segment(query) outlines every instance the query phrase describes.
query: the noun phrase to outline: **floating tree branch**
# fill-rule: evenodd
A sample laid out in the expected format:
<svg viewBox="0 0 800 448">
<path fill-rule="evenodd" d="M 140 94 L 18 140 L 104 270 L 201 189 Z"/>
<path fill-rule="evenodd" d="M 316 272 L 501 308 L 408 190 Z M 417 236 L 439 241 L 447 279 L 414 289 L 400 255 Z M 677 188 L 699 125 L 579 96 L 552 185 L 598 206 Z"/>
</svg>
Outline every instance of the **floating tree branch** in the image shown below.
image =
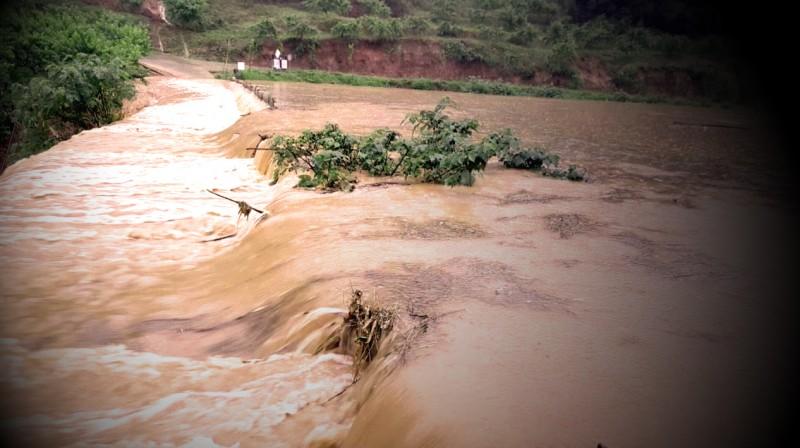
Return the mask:
<svg viewBox="0 0 800 448">
<path fill-rule="evenodd" d="M 244 201 L 238 201 L 213 191 L 209 189 L 207 189 L 208 192 L 213 194 L 219 197 L 235 203 L 239 206 L 239 217 L 244 216 L 247 220 L 251 211 L 257 212 L 264 215 L 264 211 L 258 209 L 250 205 Z"/>
</svg>

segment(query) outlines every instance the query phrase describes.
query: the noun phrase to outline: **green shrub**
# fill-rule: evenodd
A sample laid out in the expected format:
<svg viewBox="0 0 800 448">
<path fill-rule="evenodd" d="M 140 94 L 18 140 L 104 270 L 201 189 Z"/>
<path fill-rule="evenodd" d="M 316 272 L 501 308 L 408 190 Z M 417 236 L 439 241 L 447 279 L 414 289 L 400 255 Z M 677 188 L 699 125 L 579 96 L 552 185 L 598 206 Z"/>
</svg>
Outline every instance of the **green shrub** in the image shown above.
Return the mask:
<svg viewBox="0 0 800 448">
<path fill-rule="evenodd" d="M 272 39 L 276 39 L 278 35 L 278 31 L 276 26 L 274 24 L 270 19 L 265 19 L 254 26 L 254 31 L 257 39 L 262 40 Z"/>
<path fill-rule="evenodd" d="M 483 61 L 482 55 L 466 43 L 462 41 L 455 41 L 453 42 L 446 42 L 442 47 L 444 56 L 448 59 L 460 63 L 465 64 Z"/>
<path fill-rule="evenodd" d="M 585 170 L 580 168 L 575 165 L 571 165 L 565 170 L 553 165 L 545 165 L 542 170 L 542 175 L 545 176 L 574 181 L 584 181 L 588 180 L 588 176 Z"/>
<path fill-rule="evenodd" d="M 587 179 L 586 171 L 574 165 L 570 165 L 567 170 L 558 168 L 560 157 L 542 148 L 529 148 L 523 147 L 519 139 L 514 135 L 510 129 L 505 130 L 491 134 L 484 139 L 484 144 L 497 155 L 498 159 L 507 168 L 541 171 L 543 175 L 553 177 L 575 181 L 582 181 Z"/>
<path fill-rule="evenodd" d="M 490 65 L 498 67 L 504 72 L 508 74 L 520 76 L 524 79 L 532 79 L 535 75 L 537 67 L 535 61 L 516 51 L 503 49 L 493 51 L 494 58 L 491 62 L 487 61 Z"/>
<path fill-rule="evenodd" d="M 571 28 L 562 21 L 555 21 L 548 26 L 542 37 L 542 41 L 548 45 L 553 46 L 568 40 L 572 39 Z"/>
<path fill-rule="evenodd" d="M 357 21 L 351 20 L 342 20 L 332 27 L 330 31 L 333 36 L 349 43 L 355 42 L 359 36 L 359 25 Z"/>
<path fill-rule="evenodd" d="M 456 0 L 433 0 L 431 7 L 432 18 L 436 21 L 449 21 L 455 18 L 457 11 L 460 6 Z"/>
<path fill-rule="evenodd" d="M 492 146 L 499 160 L 508 168 L 535 170 L 539 170 L 545 165 L 557 165 L 559 161 L 559 157 L 540 148 L 526 148 L 522 146 L 520 141 L 509 128 L 502 131 L 490 134 L 486 139 L 487 144 Z"/>
<path fill-rule="evenodd" d="M 191 29 L 199 29 L 203 28 L 206 19 L 205 15 L 207 10 L 207 4 L 206 0 L 164 0 L 164 4 L 166 8 L 167 18 L 173 23 Z"/>
<path fill-rule="evenodd" d="M 603 18 L 596 18 L 573 29 L 572 35 L 575 41 L 577 47 L 585 49 L 605 48 L 614 45 L 614 41 L 617 31 L 613 24 Z"/>
<path fill-rule="evenodd" d="M 401 24 L 404 34 L 415 35 L 419 36 L 427 33 L 431 31 L 432 26 L 430 22 L 422 18 L 418 17 L 408 17 L 401 20 Z"/>
<path fill-rule="evenodd" d="M 504 39 L 505 33 L 500 29 L 492 26 L 480 25 L 478 28 L 478 37 L 481 39 L 491 41 L 498 41 Z"/>
<path fill-rule="evenodd" d="M 346 15 L 351 8 L 351 4 L 350 0 L 304 0 L 303 5 L 311 10 L 329 13 L 334 13 L 340 15 Z"/>
<path fill-rule="evenodd" d="M 11 143 L 0 164 L 9 163 L 40 151 L 80 130 L 110 122 L 118 116 L 123 99 L 131 97 L 134 92 L 132 79 L 143 77 L 146 73 L 138 64 L 138 59 L 149 51 L 150 39 L 146 27 L 121 15 L 102 10 L 85 7 L 70 7 L 51 4 L 35 8 L 14 8 L 0 12 L 0 33 L 4 38 L 0 45 L 0 136 L 4 145 Z"/>
<path fill-rule="evenodd" d="M 391 16 L 392 11 L 388 5 L 382 0 L 358 0 L 358 3 L 365 7 L 368 15 L 376 16 L 384 18 Z"/>
<path fill-rule="evenodd" d="M 287 35 L 286 43 L 292 47 L 295 55 L 300 56 L 308 55 L 313 56 L 320 45 L 317 36 L 319 31 L 305 22 L 300 20 L 295 16 L 287 16 L 285 19 Z"/>
<path fill-rule="evenodd" d="M 289 16 L 285 18 L 287 34 L 290 39 L 303 40 L 315 37 L 318 33 L 318 30 L 310 25 L 294 16 Z"/>
<path fill-rule="evenodd" d="M 315 37 L 309 37 L 311 38 L 299 39 L 291 39 L 286 42 L 291 45 L 296 56 L 300 57 L 303 56 L 314 56 L 319 48 L 319 40 Z"/>
<path fill-rule="evenodd" d="M 475 172 L 482 171 L 493 154 L 492 148 L 481 143 L 471 143 L 470 138 L 479 126 L 475 119 L 453 120 L 443 112 L 450 103 L 449 98 L 443 98 L 433 110 L 424 110 L 408 116 L 405 120 L 412 125 L 415 138 L 407 145 L 407 149 L 401 156 L 399 164 L 403 175 L 420 179 L 421 181 L 451 185 L 473 185 Z"/>
<path fill-rule="evenodd" d="M 383 129 L 379 129 L 360 140 L 358 158 L 359 168 L 374 176 L 384 176 L 393 175 L 398 165 L 390 158 L 390 153 L 398 151 L 403 152 L 406 148 L 401 148 L 402 142 L 399 138 L 399 134 L 393 131 Z"/>
<path fill-rule="evenodd" d="M 532 26 L 526 26 L 510 36 L 509 42 L 522 46 L 527 46 L 534 42 L 538 35 L 536 31 Z"/>
<path fill-rule="evenodd" d="M 496 154 L 506 167 L 533 170 L 546 170 L 546 175 L 573 180 L 584 180 L 585 172 L 572 166 L 567 170 L 558 170 L 558 156 L 537 148 L 524 148 L 510 130 L 494 133 L 477 142 L 473 138 L 479 123 L 473 119 L 454 120 L 443 112 L 450 103 L 449 98 L 443 98 L 435 108 L 408 115 L 404 121 L 413 126 L 412 138 L 403 140 L 396 132 L 380 129 L 358 140 L 344 133 L 334 124 L 328 124 L 322 131 L 304 131 L 299 137 L 275 137 L 271 148 L 275 153 L 274 182 L 289 170 L 300 173 L 298 187 L 350 191 L 356 181 L 353 171 L 362 170 L 374 176 L 391 176 L 398 174 L 425 182 L 449 185 L 473 185 L 475 174 L 484 170 L 490 158 Z"/>
<path fill-rule="evenodd" d="M 369 16 L 363 16 L 358 19 L 359 25 L 364 34 L 371 40 L 381 42 L 388 42 L 395 41 L 401 38 L 403 33 L 400 20 L 396 19 L 385 19 Z"/>
<path fill-rule="evenodd" d="M 58 119 L 77 125 L 82 128 L 97 127 L 111 122 L 118 118 L 118 114 L 124 99 L 130 98 L 135 94 L 133 84 L 126 81 L 133 79 L 133 74 L 126 70 L 124 62 L 118 59 L 106 61 L 95 55 L 78 54 L 71 59 L 60 64 L 54 64 L 49 66 L 44 77 L 33 79 L 27 93 L 31 95 L 32 100 L 25 95 L 17 96 L 16 108 L 20 113 L 20 118 L 40 115 L 43 111 L 33 112 L 30 101 L 37 107 L 41 107 L 41 102 L 36 100 L 37 95 L 50 95 L 48 115 L 58 114 Z M 24 124 L 35 125 L 39 123 L 29 122 Z"/>
<path fill-rule="evenodd" d="M 557 16 L 559 12 L 558 7 L 552 2 L 544 0 L 512 0 L 511 3 L 514 10 L 525 19 L 526 22 L 538 24 L 552 22 L 553 18 Z"/>
<path fill-rule="evenodd" d="M 512 7 L 504 7 L 497 12 L 498 20 L 503 28 L 508 31 L 514 31 L 528 24 L 525 17 Z"/>
<path fill-rule="evenodd" d="M 461 28 L 447 21 L 443 21 L 438 25 L 437 30 L 437 35 L 443 37 L 455 37 L 460 36 L 464 34 L 464 30 Z"/>
<path fill-rule="evenodd" d="M 347 190 L 351 189 L 354 179 L 351 173 L 358 167 L 357 150 L 357 140 L 343 133 L 337 125 L 328 123 L 320 132 L 304 131 L 299 137 L 275 137 L 271 147 L 274 152 L 275 168 L 272 180 L 276 181 L 289 170 L 307 173 L 300 176 L 298 187 Z"/>
<path fill-rule="evenodd" d="M 576 74 L 573 65 L 577 57 L 575 47 L 573 41 L 567 40 L 556 43 L 551 49 L 546 59 L 545 66 L 551 73 L 571 78 L 575 78 Z"/>
</svg>

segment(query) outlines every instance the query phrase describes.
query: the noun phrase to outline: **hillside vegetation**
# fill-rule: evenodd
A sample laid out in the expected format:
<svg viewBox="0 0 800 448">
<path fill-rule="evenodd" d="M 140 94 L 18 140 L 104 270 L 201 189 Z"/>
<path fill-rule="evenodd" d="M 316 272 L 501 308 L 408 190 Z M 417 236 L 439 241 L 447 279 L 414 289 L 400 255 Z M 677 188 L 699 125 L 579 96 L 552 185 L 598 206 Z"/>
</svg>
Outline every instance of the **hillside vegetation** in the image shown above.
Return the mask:
<svg viewBox="0 0 800 448">
<path fill-rule="evenodd" d="M 265 79 L 334 82 L 498 94 L 629 101 L 669 101 L 675 103 L 737 103 L 742 97 L 735 60 L 713 19 L 714 13 L 681 0 L 652 3 L 631 0 L 374 0 L 23 0 L 14 5 L 5 5 L 0 16 L 0 89 L 0 134 L 3 167 L 81 131 L 117 120 L 123 101 L 134 94 L 133 80 L 145 74 L 136 61 L 149 51 L 151 44 L 167 52 L 227 62 L 245 60 L 252 66 L 268 66 L 275 47 L 293 56 L 292 71 L 279 73 L 247 72 L 249 79 Z M 353 73 L 365 76 L 324 73 L 313 70 Z"/>
<path fill-rule="evenodd" d="M 284 1 L 237 0 L 165 0 L 168 17 L 178 27 L 160 26 L 154 30 L 156 41 L 168 52 L 223 61 L 244 60 L 256 65 L 267 65 L 275 47 L 294 54 L 298 66 L 396 77 L 461 78 L 480 78 L 528 84 L 549 84 L 561 87 L 612 90 L 633 94 L 663 93 L 667 95 L 701 97 L 720 102 L 735 102 L 740 98 L 733 55 L 728 54 L 728 44 L 709 21 L 714 14 L 690 3 L 674 0 L 653 4 L 631 1 L 517 0 L 324 0 Z M 415 57 L 429 59 L 428 64 L 412 74 L 380 72 L 384 57 L 375 55 L 377 49 L 385 53 L 387 59 L 401 59 L 410 71 Z M 449 63 L 450 71 L 424 73 L 426 67 Z M 358 56 L 370 50 L 369 58 Z"/>
</svg>

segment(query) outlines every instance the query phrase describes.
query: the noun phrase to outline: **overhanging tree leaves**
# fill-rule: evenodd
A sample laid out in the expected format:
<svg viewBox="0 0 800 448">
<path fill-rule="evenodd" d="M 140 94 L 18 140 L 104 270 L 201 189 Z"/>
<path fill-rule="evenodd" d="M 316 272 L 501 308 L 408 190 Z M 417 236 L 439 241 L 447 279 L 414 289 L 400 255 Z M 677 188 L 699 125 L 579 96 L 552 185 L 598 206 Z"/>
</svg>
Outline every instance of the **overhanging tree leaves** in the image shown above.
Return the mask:
<svg viewBox="0 0 800 448">
<path fill-rule="evenodd" d="M 117 117 L 123 100 L 134 95 L 132 79 L 144 76 L 144 70 L 138 66 L 138 59 L 150 49 L 150 42 L 147 30 L 143 25 L 120 15 L 94 8 L 43 4 L 31 1 L 23 7 L 15 8 L 4 7 L 0 14 L 0 35 L 5 36 L 0 44 L 0 140 L 6 148 L 2 158 L 3 166 L 44 149 L 59 140 L 67 137 L 80 130 L 108 123 Z"/>
</svg>

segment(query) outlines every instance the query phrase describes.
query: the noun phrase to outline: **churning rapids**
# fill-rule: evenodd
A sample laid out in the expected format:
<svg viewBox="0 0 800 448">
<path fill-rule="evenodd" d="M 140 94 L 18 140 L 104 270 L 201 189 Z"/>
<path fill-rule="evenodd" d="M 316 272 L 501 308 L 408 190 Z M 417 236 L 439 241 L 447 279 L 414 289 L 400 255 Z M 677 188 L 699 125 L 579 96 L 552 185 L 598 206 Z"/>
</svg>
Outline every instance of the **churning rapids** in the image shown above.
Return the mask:
<svg viewBox="0 0 800 448">
<path fill-rule="evenodd" d="M 206 446 L 596 446 L 747 446 L 749 434 L 771 431 L 772 419 L 752 412 L 782 393 L 775 372 L 787 371 L 792 357 L 768 356 L 783 322 L 778 287 L 783 272 L 766 270 L 790 229 L 781 206 L 763 195 L 771 183 L 770 162 L 759 150 L 767 141 L 753 128 L 698 126 L 691 123 L 756 123 L 745 113 L 664 106 L 575 102 L 453 94 L 457 115 L 473 115 L 490 130 L 510 126 L 528 142 L 539 143 L 590 169 L 594 181 L 580 185 L 491 165 L 471 189 L 363 179 L 354 193 L 324 194 L 294 189 L 291 176 L 269 185 L 269 153 L 243 151 L 258 142 L 257 132 L 291 134 L 332 121 L 357 134 L 383 126 L 398 128 L 406 113 L 435 105 L 441 93 L 267 83 L 280 109 L 268 110 L 240 85 L 220 80 L 156 76 L 143 93 L 150 105 L 120 122 L 80 134 L 8 169 L 0 179 L 0 307 L 0 426 L 31 445 Z M 352 358 L 321 346 L 339 323 L 352 285 L 399 310 L 398 336 L 421 315 L 440 316 L 416 334 L 393 340 L 403 351 L 388 348 L 353 387 Z M 206 192 L 209 188 L 269 212 L 239 219 L 237 206 Z"/>
<path fill-rule="evenodd" d="M 258 361 L 223 355 L 194 360 L 202 347 L 168 348 L 170 332 L 181 335 L 180 320 L 173 320 L 174 307 L 190 307 L 193 315 L 204 313 L 203 307 L 166 292 L 145 298 L 134 292 L 156 284 L 160 273 L 187 270 L 238 242 L 256 220 L 241 220 L 237 228 L 237 207 L 204 191 L 212 187 L 253 204 L 265 204 L 271 198 L 271 188 L 248 159 L 227 159 L 205 138 L 233 124 L 242 114 L 236 100 L 246 109 L 239 86 L 209 80 L 155 79 L 165 96 L 152 106 L 119 123 L 86 132 L 8 170 L 0 187 L 2 218 L 0 241 L 3 265 L 2 364 L 1 380 L 10 390 L 2 399 L 29 407 L 13 410 L 18 415 L 2 423 L 25 429 L 32 439 L 57 445 L 66 442 L 136 444 L 163 443 L 245 443 L 260 446 L 299 443 L 327 436 L 330 418 L 309 427 L 307 440 L 281 436 L 279 428 L 288 416 L 339 393 L 352 379 L 349 358 L 338 355 L 275 354 Z M 203 241 L 236 233 L 237 237 L 216 242 Z M 225 346 L 215 352 L 227 353 Z"/>
</svg>

